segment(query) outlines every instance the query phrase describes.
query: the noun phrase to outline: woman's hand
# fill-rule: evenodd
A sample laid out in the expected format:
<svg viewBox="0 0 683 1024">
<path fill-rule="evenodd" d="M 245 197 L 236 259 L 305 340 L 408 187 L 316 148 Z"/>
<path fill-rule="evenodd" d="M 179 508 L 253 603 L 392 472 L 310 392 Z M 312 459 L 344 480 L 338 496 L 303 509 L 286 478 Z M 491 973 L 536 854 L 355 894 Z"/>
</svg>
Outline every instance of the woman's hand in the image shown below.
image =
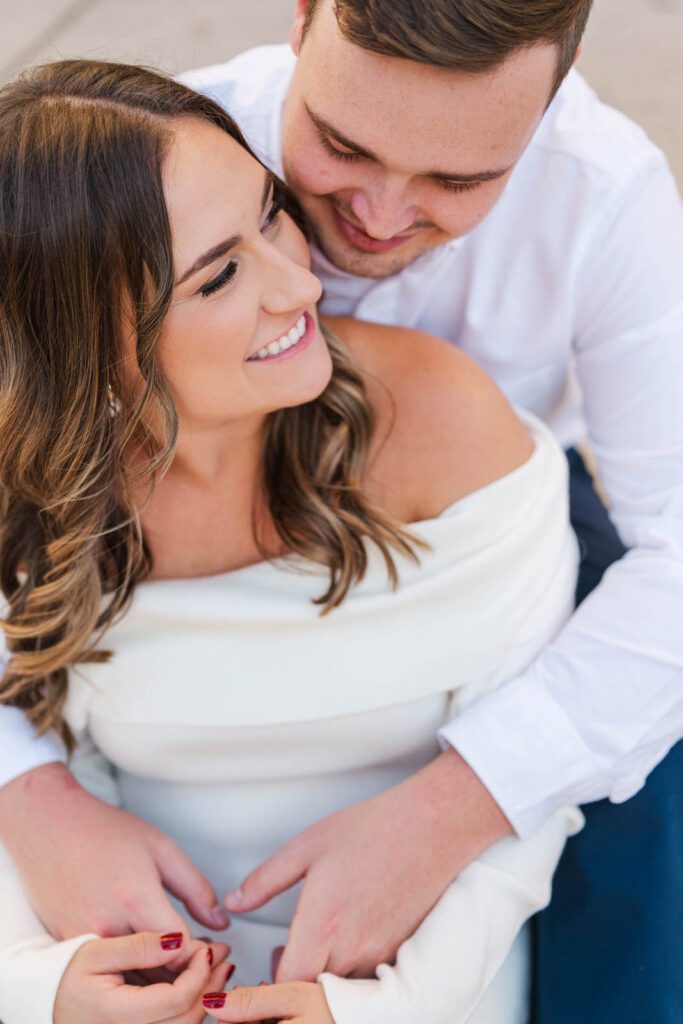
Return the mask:
<svg viewBox="0 0 683 1024">
<path fill-rule="evenodd" d="M 210 945 L 196 940 L 188 944 L 189 960 L 186 967 L 172 982 L 145 985 L 127 984 L 127 974 L 167 967 L 177 955 L 184 938 L 180 933 L 163 936 L 157 933 L 139 933 L 123 937 L 90 941 L 81 946 L 70 962 L 62 978 L 55 1001 L 53 1024 L 142 1024 L 201 1024 L 207 1014 L 200 998 L 208 987 L 218 990 L 224 986 L 232 971 L 232 965 L 222 962 L 230 947 L 217 943 Z"/>
<path fill-rule="evenodd" d="M 222 992 L 205 993 L 201 998 L 205 1011 L 218 1020 L 240 1024 L 244 1022 L 262 1022 L 286 1020 L 290 1024 L 334 1024 L 322 986 L 316 983 L 298 982 L 269 985 L 263 984 L 255 988 L 237 987 L 228 993 Z"/>
</svg>

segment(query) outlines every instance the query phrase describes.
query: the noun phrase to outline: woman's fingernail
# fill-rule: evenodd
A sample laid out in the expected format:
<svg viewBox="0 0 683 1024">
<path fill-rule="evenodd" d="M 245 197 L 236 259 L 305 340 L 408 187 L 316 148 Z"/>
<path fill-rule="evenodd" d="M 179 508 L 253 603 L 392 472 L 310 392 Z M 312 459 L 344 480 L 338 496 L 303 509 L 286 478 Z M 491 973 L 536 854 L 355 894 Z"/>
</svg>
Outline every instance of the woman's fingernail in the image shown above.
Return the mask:
<svg viewBox="0 0 683 1024">
<path fill-rule="evenodd" d="M 225 982 L 226 984 L 230 980 L 235 970 L 235 964 L 228 964 L 228 967 Z"/>
<path fill-rule="evenodd" d="M 207 952 L 207 958 L 209 965 L 209 966 L 213 966 L 214 958 L 213 952 L 211 948 L 212 947 L 208 947 Z"/>
<path fill-rule="evenodd" d="M 214 993 L 205 993 L 202 998 L 202 1003 L 205 1008 L 210 1009 L 220 1009 L 224 1007 L 226 1001 L 227 995 L 225 992 L 216 992 Z"/>
<path fill-rule="evenodd" d="M 179 949 L 183 941 L 183 933 L 167 933 L 161 937 L 160 942 L 161 948 L 166 951 Z"/>
</svg>

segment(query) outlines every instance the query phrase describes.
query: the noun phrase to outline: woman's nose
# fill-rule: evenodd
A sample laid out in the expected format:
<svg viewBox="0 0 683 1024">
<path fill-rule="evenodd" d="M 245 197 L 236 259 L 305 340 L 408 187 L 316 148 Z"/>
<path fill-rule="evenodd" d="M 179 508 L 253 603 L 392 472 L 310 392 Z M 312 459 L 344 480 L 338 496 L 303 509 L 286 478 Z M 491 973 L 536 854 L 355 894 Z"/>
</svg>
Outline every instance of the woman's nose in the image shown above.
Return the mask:
<svg viewBox="0 0 683 1024">
<path fill-rule="evenodd" d="M 322 285 L 319 279 L 312 273 L 308 267 L 281 253 L 277 253 L 276 259 L 270 261 L 265 271 L 267 276 L 263 294 L 262 306 L 267 312 L 280 313 L 316 304 L 322 296 Z"/>
</svg>

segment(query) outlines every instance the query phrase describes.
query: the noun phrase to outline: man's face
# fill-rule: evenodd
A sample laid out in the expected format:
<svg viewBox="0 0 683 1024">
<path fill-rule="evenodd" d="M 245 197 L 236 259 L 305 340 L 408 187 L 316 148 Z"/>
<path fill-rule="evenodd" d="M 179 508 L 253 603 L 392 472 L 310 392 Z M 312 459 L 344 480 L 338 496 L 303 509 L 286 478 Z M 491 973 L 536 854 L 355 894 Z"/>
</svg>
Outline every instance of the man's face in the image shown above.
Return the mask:
<svg viewBox="0 0 683 1024">
<path fill-rule="evenodd" d="M 518 51 L 492 72 L 471 75 L 372 53 L 343 39 L 334 15 L 332 0 L 321 0 L 308 35 L 301 46 L 301 30 L 306 7 L 306 0 L 298 0 L 299 12 L 291 37 L 298 59 L 285 110 L 283 133 L 284 173 L 302 205 L 318 245 L 334 265 L 355 275 L 378 278 L 394 274 L 425 252 L 471 231 L 497 203 L 513 168 L 527 146 L 547 106 L 556 68 L 557 50 L 551 44 Z"/>
</svg>

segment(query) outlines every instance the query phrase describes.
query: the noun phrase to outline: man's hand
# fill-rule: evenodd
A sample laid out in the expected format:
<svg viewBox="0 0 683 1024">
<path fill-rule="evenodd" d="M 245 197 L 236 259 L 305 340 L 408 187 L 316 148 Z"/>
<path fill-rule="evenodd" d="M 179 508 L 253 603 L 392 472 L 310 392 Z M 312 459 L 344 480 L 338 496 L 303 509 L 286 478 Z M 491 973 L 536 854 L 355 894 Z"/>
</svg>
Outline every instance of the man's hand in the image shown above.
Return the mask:
<svg viewBox="0 0 683 1024">
<path fill-rule="evenodd" d="M 233 912 L 249 912 L 305 877 L 305 881 L 284 952 L 277 969 L 277 982 L 312 981 L 325 969 L 341 976 L 370 977 L 380 962 L 392 963 L 399 945 L 412 934 L 454 878 L 488 846 L 512 832 L 511 825 L 474 772 L 454 750 L 448 750 L 415 775 L 385 793 L 331 815 L 301 833 L 247 877 L 240 888 L 226 897 L 226 906 Z"/>
<path fill-rule="evenodd" d="M 31 770 L 0 789 L 0 837 L 20 873 L 30 901 L 48 931 L 58 940 L 93 931 L 104 937 L 144 931 L 179 932 L 188 940 L 188 927 L 169 902 L 164 887 L 180 899 L 194 918 L 210 929 L 221 930 L 230 922 L 226 911 L 218 905 L 211 885 L 173 841 L 151 825 L 86 793 L 63 764 L 54 763 Z M 187 959 L 181 955 L 178 964 Z"/>
</svg>

